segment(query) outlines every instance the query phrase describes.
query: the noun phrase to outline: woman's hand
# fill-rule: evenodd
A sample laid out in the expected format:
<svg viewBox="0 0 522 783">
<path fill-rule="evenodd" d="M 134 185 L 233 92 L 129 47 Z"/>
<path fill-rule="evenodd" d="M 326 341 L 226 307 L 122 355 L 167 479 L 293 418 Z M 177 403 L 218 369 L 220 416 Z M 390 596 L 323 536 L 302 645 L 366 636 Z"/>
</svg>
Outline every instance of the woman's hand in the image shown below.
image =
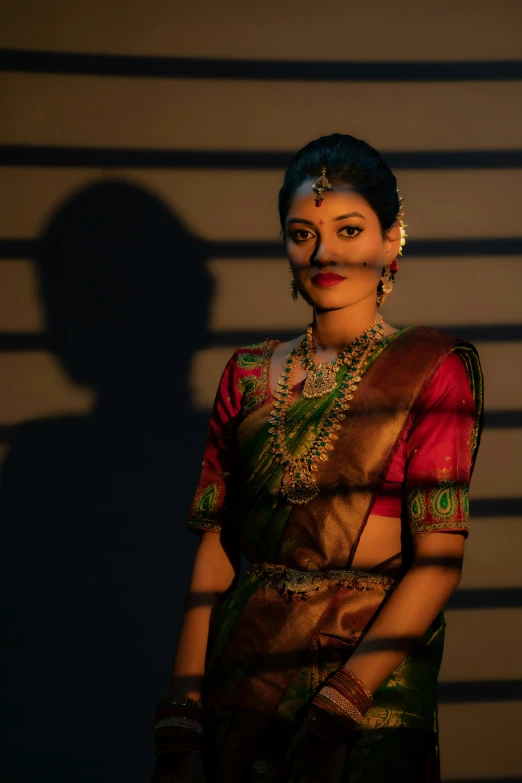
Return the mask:
<svg viewBox="0 0 522 783">
<path fill-rule="evenodd" d="M 345 743 L 324 739 L 314 732 L 304 723 L 293 738 L 288 752 L 282 767 L 276 779 L 278 783 L 329 783 L 339 783 L 344 768 L 348 747 L 348 736 Z"/>
<path fill-rule="evenodd" d="M 186 753 L 172 753 L 165 757 L 158 768 L 157 779 L 159 783 L 206 783 L 206 779 L 204 769 L 203 762 L 200 754 Z"/>
</svg>

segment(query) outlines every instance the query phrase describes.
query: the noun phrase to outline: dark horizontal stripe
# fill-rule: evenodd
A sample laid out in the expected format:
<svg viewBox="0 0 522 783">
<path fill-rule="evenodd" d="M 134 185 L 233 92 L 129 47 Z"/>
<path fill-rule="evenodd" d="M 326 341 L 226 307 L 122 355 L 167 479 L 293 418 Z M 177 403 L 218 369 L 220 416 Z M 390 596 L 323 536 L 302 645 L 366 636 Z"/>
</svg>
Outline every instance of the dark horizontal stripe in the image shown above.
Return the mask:
<svg viewBox="0 0 522 783">
<path fill-rule="evenodd" d="M 522 497 L 507 498 L 503 497 L 501 498 L 488 498 L 472 499 L 470 505 L 470 511 L 473 516 L 482 518 L 495 517 L 499 517 L 522 516 Z"/>
<path fill-rule="evenodd" d="M 412 240 L 408 242 L 407 253 L 409 258 L 450 257 L 497 257 L 522 255 L 522 237 L 507 237 L 491 239 L 485 238 L 463 239 L 440 239 Z M 281 241 L 233 241 L 229 240 L 209 242 L 201 240 L 209 257 L 217 258 L 238 259 L 246 261 L 261 258 L 279 260 L 284 259 L 284 249 Z M 35 257 L 38 250 L 38 239 L 13 238 L 0 239 L 0 259 L 22 259 Z"/>
<path fill-rule="evenodd" d="M 0 148 L 0 166 L 66 167 L 100 167 L 196 169 L 252 170 L 285 169 L 292 157 L 292 151 L 268 151 L 136 149 L 81 147 L 45 145 L 24 145 L 2 144 Z M 522 167 L 522 150 L 429 151 L 396 151 L 384 152 L 383 156 L 393 169 L 423 170 L 430 169 L 513 169 Z"/>
<path fill-rule="evenodd" d="M 35 332 L 0 332 L 0 352 L 24 352 L 43 351 L 49 349 L 47 334 Z"/>
<path fill-rule="evenodd" d="M 522 237 L 506 237 L 500 238 L 443 239 L 408 240 L 406 251 L 407 258 L 428 257 L 470 257 L 522 255 Z M 281 241 L 222 241 L 209 244 L 209 255 L 217 257 L 246 260 L 250 258 L 273 258 L 279 260 L 284 258 L 283 246 Z"/>
<path fill-rule="evenodd" d="M 522 410 L 505 410 L 500 411 L 485 411 L 485 426 L 492 428 L 518 428 L 522 427 Z"/>
<path fill-rule="evenodd" d="M 438 696 L 439 702 L 449 704 L 453 703 L 522 701 L 522 680 L 509 680 L 507 681 L 440 682 L 438 686 Z"/>
<path fill-rule="evenodd" d="M 158 78 L 179 78 L 313 81 L 406 81 L 410 82 L 431 81 L 455 82 L 460 81 L 509 81 L 522 79 L 522 60 L 482 61 L 434 61 L 370 62 L 312 61 L 170 57 L 35 51 L 15 49 L 3 50 L 0 70 L 39 73 Z"/>
<path fill-rule="evenodd" d="M 458 590 L 452 594 L 446 608 L 452 610 L 485 609 L 514 608 L 522 608 L 522 588 L 496 588 L 464 589 L 458 589 Z"/>
<path fill-rule="evenodd" d="M 473 342 L 503 342 L 508 341 L 515 342 L 522 341 L 522 325 L 473 325 L 464 327 L 447 325 L 439 325 L 440 328 L 463 340 Z M 229 347 L 233 349 L 237 347 L 247 345 L 276 337 L 283 342 L 293 339 L 299 334 L 298 330 L 267 330 L 262 331 L 256 330 L 246 330 L 214 332 L 209 336 L 209 345 L 217 347 Z M 0 332 L 0 352 L 40 351 L 48 349 L 48 343 L 46 334 L 42 332 Z M 522 412 L 516 410 L 512 411 L 492 411 L 486 414 L 488 427 L 521 427 Z"/>
<path fill-rule="evenodd" d="M 37 352 L 51 350 L 46 332 L 0 332 L 0 353 L 31 352 Z"/>
<path fill-rule="evenodd" d="M 39 244 L 39 239 L 23 239 L 8 238 L 4 239 L 0 239 L 0 260 L 23 260 L 36 258 Z"/>
<path fill-rule="evenodd" d="M 438 327 L 466 341 L 475 342 L 517 342 L 522 341 L 522 324 L 464 325 L 448 325 L 442 324 Z M 268 338 L 276 338 L 283 342 L 291 340 L 298 336 L 299 330 L 272 329 L 258 330 L 249 330 L 243 330 L 214 332 L 211 339 L 212 344 L 223 347 L 237 347 L 258 342 Z M 400 327 L 401 323 L 396 325 Z"/>
</svg>

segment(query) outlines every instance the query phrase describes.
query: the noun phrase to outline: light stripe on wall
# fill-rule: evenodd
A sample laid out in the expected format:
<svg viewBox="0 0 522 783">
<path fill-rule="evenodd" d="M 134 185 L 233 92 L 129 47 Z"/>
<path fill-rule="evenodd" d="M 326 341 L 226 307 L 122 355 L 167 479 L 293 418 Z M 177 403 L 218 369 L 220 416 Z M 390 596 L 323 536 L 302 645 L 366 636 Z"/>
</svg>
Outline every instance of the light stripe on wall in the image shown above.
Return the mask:
<svg viewBox="0 0 522 783">
<path fill-rule="evenodd" d="M 2 182 L 0 188 L 0 238 L 21 237 L 28 239 L 38 236 L 46 221 L 73 192 L 108 177 L 119 178 L 144 188 L 161 200 L 184 221 L 188 229 L 204 240 L 263 241 L 278 242 L 280 228 L 277 215 L 277 194 L 283 179 L 283 170 L 253 171 L 124 169 L 116 168 L 97 170 L 7 167 L 2 170 Z M 406 170 L 399 172 L 399 190 L 404 197 L 409 234 L 412 239 L 453 239 L 522 237 L 522 226 L 519 215 L 518 200 L 522 185 L 522 169 L 502 170 Z"/>
<path fill-rule="evenodd" d="M 296 150 L 309 140 L 336 130 L 363 138 L 380 150 L 465 149 L 508 149 L 520 146 L 519 129 L 522 123 L 522 85 L 519 81 L 495 82 L 324 82 L 254 81 L 246 80 L 162 79 L 7 73 L 0 75 L 0 89 L 5 95 L 5 118 L 0 138 L 2 143 L 90 146 L 198 149 L 231 149 Z M 399 116 L 403 107 L 407 107 L 408 122 L 385 122 L 382 118 Z M 321 111 L 311 111 L 311 106 L 321 106 Z"/>
</svg>

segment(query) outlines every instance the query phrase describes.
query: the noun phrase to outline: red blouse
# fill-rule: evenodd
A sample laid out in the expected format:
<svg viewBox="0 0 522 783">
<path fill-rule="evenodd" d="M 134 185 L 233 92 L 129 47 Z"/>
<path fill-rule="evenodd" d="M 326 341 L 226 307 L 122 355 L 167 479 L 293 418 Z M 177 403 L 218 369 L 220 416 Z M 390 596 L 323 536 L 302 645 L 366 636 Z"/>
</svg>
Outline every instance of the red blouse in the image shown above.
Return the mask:
<svg viewBox="0 0 522 783">
<path fill-rule="evenodd" d="M 391 517 L 400 517 L 406 514 L 412 534 L 427 531 L 462 531 L 467 535 L 469 519 L 468 493 L 471 468 L 472 434 L 476 418 L 476 410 L 465 365 L 457 353 L 452 353 L 443 362 L 420 397 L 397 447 L 380 492 L 374 502 L 371 513 Z M 192 530 L 220 532 L 226 517 L 226 498 L 235 474 L 239 457 L 236 432 L 240 419 L 270 395 L 268 388 L 268 370 L 274 342 L 269 341 L 258 346 L 238 349 L 227 363 L 219 385 L 210 422 L 200 481 L 192 504 L 187 525 Z"/>
<path fill-rule="evenodd" d="M 420 398 L 407 430 L 403 434 L 380 492 L 370 513 L 400 518 L 402 509 L 402 486 L 406 482 L 411 532 L 445 529 L 462 530 L 467 533 L 469 516 L 468 493 L 471 465 L 471 438 L 476 416 L 475 406 L 465 366 L 457 353 L 452 353 L 445 359 Z"/>
</svg>

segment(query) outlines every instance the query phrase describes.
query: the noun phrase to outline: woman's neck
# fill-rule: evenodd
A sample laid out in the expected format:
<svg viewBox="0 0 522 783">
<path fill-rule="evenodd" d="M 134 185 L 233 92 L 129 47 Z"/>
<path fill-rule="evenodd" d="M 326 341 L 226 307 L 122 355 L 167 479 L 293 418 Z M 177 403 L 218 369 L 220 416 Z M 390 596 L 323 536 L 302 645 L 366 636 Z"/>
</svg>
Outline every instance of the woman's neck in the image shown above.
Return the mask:
<svg viewBox="0 0 522 783">
<path fill-rule="evenodd" d="M 355 305 L 351 307 L 323 312 L 314 312 L 313 328 L 315 344 L 319 350 L 340 352 L 346 346 L 362 334 L 380 317 L 376 307 L 360 307 Z M 388 326 L 384 331 L 386 335 L 396 330 Z"/>
</svg>

